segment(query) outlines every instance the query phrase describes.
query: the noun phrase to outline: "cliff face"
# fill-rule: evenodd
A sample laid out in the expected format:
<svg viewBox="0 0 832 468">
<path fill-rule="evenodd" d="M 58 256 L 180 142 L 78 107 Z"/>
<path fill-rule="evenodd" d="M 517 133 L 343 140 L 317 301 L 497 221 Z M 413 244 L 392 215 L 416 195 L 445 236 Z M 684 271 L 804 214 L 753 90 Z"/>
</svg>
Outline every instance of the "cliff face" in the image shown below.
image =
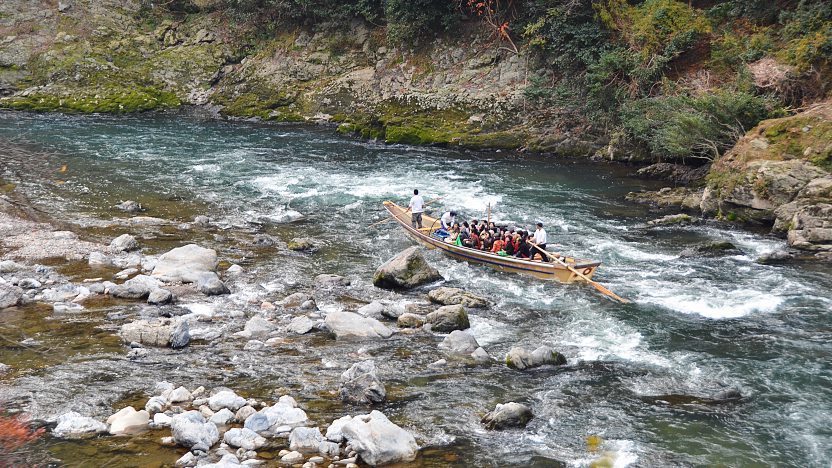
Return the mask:
<svg viewBox="0 0 832 468">
<path fill-rule="evenodd" d="M 330 120 L 340 124 L 339 130 L 393 143 L 457 145 L 475 148 L 526 148 L 589 154 L 598 147 L 592 139 L 583 140 L 531 112 L 522 92 L 528 84 L 528 66 L 526 57 L 503 50 L 475 30 L 457 32 L 452 39 L 439 39 L 415 50 L 388 46 L 383 31 L 357 20 L 348 25 L 298 26 L 267 33 L 250 25 L 240 26 L 221 12 L 189 14 L 176 17 L 142 9 L 141 2 L 90 1 L 42 2 L 11 0 L 0 5 L 0 88 L 0 106 L 20 110 L 80 112 L 130 112 L 195 104 L 212 106 L 220 115 L 278 121 Z"/>
</svg>

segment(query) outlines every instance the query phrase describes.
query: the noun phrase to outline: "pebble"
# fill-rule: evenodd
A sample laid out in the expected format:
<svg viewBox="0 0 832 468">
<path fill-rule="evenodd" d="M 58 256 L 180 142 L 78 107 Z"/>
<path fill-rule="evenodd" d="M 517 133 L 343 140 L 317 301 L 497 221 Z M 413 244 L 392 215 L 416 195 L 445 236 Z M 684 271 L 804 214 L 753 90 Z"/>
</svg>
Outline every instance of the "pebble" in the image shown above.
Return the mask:
<svg viewBox="0 0 832 468">
<path fill-rule="evenodd" d="M 324 458 L 320 456 L 314 456 L 310 458 L 307 461 L 315 464 L 321 464 L 324 462 Z"/>
<path fill-rule="evenodd" d="M 299 463 L 303 461 L 304 457 L 302 453 L 295 451 L 293 451 L 286 454 L 281 457 L 281 462 L 292 464 Z"/>
</svg>

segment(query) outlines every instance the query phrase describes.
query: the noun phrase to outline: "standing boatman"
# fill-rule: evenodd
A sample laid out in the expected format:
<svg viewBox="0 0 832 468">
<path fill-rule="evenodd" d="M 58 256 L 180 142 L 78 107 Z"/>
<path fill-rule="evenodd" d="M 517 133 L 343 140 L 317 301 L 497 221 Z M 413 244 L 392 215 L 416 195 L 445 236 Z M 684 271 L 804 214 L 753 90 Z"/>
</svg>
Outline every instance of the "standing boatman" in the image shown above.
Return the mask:
<svg viewBox="0 0 832 468">
<path fill-rule="evenodd" d="M 424 211 L 424 201 L 423 197 L 419 195 L 419 189 L 414 189 L 414 194 L 409 203 L 409 210 L 411 210 L 411 216 L 412 226 L 416 229 L 422 228 L 422 215 Z"/>
<path fill-rule="evenodd" d="M 537 222 L 536 226 L 537 226 L 536 230 L 534 234 L 534 243 L 543 251 L 545 251 L 547 242 L 547 234 L 543 227 L 542 222 Z M 541 252 L 540 254 L 543 262 L 548 262 L 549 260 L 548 256 Z M 532 259 L 534 256 L 532 254 Z"/>
</svg>

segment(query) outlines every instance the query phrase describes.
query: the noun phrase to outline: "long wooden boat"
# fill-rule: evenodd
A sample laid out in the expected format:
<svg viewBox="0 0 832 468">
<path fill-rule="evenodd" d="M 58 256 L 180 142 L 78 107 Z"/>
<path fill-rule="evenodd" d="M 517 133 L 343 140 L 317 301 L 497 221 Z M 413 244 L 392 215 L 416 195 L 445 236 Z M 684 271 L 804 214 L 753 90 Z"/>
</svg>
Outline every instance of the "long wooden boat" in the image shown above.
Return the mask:
<svg viewBox="0 0 832 468">
<path fill-rule="evenodd" d="M 440 250 L 447 255 L 459 260 L 486 265 L 501 271 L 530 275 L 541 279 L 558 281 L 562 283 L 585 282 L 585 280 L 565 266 L 552 262 L 543 262 L 539 260 L 522 259 L 513 257 L 505 257 L 492 253 L 447 243 L 431 235 L 442 225 L 438 219 L 423 214 L 422 223 L 424 227 L 420 230 L 411 226 L 411 213 L 404 208 L 390 201 L 385 201 L 383 205 L 410 237 L 427 248 Z M 590 280 L 602 262 L 565 257 L 564 262 L 582 274 Z"/>
</svg>

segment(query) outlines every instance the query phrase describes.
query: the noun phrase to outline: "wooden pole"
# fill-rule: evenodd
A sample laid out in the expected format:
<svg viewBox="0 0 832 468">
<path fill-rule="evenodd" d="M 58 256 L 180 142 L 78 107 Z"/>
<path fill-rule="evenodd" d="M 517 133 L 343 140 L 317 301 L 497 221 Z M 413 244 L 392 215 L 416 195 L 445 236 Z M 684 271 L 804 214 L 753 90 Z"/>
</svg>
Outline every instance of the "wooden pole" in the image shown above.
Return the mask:
<svg viewBox="0 0 832 468">
<path fill-rule="evenodd" d="M 548 252 L 541 248 L 537 244 L 529 242 L 533 246 L 539 251 L 554 261 L 564 266 L 572 272 L 589 283 L 591 285 L 597 290 L 603 294 L 608 296 L 622 303 L 629 303 L 632 302 L 617 295 L 607 288 L 600 284 L 592 280 L 585 275 L 569 265 L 559 258 L 552 255 Z"/>
<path fill-rule="evenodd" d="M 490 224 L 491 220 L 491 206 L 490 201 L 487 206 L 487 223 Z"/>
</svg>

